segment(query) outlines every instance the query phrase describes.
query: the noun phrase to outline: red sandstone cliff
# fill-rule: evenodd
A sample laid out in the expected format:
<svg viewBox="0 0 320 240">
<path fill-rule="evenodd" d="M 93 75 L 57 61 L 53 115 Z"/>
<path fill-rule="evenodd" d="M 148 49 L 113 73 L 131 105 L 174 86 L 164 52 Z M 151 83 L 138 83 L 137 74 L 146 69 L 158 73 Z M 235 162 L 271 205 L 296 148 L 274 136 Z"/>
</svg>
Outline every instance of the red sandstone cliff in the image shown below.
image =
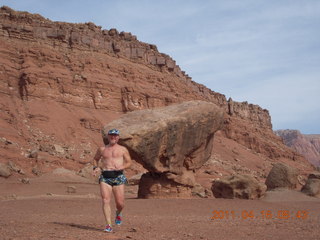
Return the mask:
<svg viewBox="0 0 320 240">
<path fill-rule="evenodd" d="M 304 156 L 311 163 L 316 167 L 320 166 L 320 135 L 312 134 L 307 135 L 305 134 L 301 134 L 300 131 L 296 130 L 278 130 L 277 129 L 276 134 L 283 138 L 285 144 Z"/>
<path fill-rule="evenodd" d="M 213 91 L 193 81 L 176 63 L 171 57 L 158 51 L 156 46 L 138 41 L 135 35 L 127 32 L 119 32 L 115 29 L 104 30 L 92 23 L 76 24 L 61 22 L 53 22 L 39 15 L 25 12 L 18 12 L 3 6 L 0 11 L 0 116 L 1 150 L 0 161 L 4 162 L 12 160 L 33 169 L 41 165 L 43 171 L 58 165 L 77 168 L 79 163 L 91 161 L 95 149 L 101 142 L 100 130 L 102 126 L 128 111 L 164 106 L 189 100 L 203 100 L 215 103 L 225 110 L 225 126 L 220 138 L 228 138 L 264 159 L 272 162 L 278 159 L 287 159 L 308 167 L 304 158 L 284 145 L 280 137 L 276 136 L 272 130 L 271 118 L 268 111 L 252 104 L 235 102 L 230 99 L 227 101 L 224 95 Z M 221 150 L 221 155 L 226 155 L 229 151 Z M 33 152 L 37 152 L 38 157 L 32 158 Z M 228 149 L 228 145 L 221 148 Z"/>
</svg>

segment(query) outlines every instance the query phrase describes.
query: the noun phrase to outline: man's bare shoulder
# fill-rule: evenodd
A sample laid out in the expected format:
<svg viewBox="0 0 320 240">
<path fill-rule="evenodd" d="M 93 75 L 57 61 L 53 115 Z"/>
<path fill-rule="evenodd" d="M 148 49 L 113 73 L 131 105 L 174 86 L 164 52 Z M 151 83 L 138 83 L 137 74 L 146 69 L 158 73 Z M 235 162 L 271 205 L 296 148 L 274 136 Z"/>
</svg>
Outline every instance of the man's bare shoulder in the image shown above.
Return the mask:
<svg viewBox="0 0 320 240">
<path fill-rule="evenodd" d="M 119 148 L 120 149 L 124 152 L 128 152 L 128 150 L 125 146 L 119 145 L 118 144 Z"/>
<path fill-rule="evenodd" d="M 103 152 L 103 151 L 106 147 L 107 146 L 102 146 L 97 149 L 101 152 Z"/>
</svg>

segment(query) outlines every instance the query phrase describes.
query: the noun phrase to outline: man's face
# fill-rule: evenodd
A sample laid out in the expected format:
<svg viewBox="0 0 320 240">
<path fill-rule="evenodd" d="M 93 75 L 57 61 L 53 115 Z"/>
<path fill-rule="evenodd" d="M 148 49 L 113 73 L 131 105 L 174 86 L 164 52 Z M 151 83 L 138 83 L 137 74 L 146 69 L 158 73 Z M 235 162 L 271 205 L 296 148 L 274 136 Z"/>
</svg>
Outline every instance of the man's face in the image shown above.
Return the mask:
<svg viewBox="0 0 320 240">
<path fill-rule="evenodd" d="M 116 144 L 117 143 L 119 139 L 119 135 L 109 134 L 108 135 L 108 139 L 110 144 Z"/>
</svg>

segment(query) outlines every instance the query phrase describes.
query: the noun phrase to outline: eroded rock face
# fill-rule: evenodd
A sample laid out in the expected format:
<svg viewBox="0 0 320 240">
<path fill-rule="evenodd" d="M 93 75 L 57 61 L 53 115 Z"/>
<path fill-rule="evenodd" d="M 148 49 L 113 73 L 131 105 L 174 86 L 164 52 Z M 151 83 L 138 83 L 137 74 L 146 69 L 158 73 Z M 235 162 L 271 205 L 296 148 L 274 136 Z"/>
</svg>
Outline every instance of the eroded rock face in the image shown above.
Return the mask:
<svg viewBox="0 0 320 240">
<path fill-rule="evenodd" d="M 223 119 L 223 111 L 214 104 L 201 101 L 190 101 L 184 103 L 151 110 L 142 110 L 129 113 L 110 123 L 104 127 L 103 135 L 105 136 L 108 130 L 115 127 L 121 131 L 121 138 L 120 143 L 128 148 L 133 158 L 142 163 L 145 168 L 152 172 L 162 174 L 162 177 L 178 184 L 192 186 L 194 185 L 194 179 L 192 171 L 199 168 L 209 159 L 212 150 L 214 133 L 222 127 Z"/>
<path fill-rule="evenodd" d="M 282 163 L 278 163 L 274 165 L 266 179 L 266 183 L 268 190 L 271 190 L 277 188 L 285 188 L 292 189 L 296 188 L 296 187 L 298 183 L 298 174 L 297 170 L 289 166 Z"/>
<path fill-rule="evenodd" d="M 284 130 L 279 130 L 275 131 L 276 134 L 281 137 L 286 145 L 295 150 L 299 153 L 303 155 L 310 163 L 317 167 L 320 167 L 320 135 L 318 134 L 301 134 L 301 132 L 297 130 L 293 130 L 288 129 Z"/>
<path fill-rule="evenodd" d="M 233 176 L 229 176 L 223 179 L 214 181 L 212 188 L 213 195 L 217 198 L 226 198 L 231 199 L 235 198 L 246 199 L 256 199 L 261 198 L 264 194 L 267 188 L 265 184 L 259 183 L 256 179 L 251 176 L 247 175 L 237 175 Z"/>
<path fill-rule="evenodd" d="M 137 40 L 137 37 L 129 32 L 119 32 L 115 29 L 106 30 L 90 22 L 83 24 L 72 24 L 64 22 L 53 22 L 37 14 L 32 14 L 25 12 L 15 11 L 7 7 L 0 8 L 0 17 L 2 21 L 2 25 L 0 25 L 0 34 L 6 36 L 11 37 L 22 38 L 26 40 L 33 41 L 36 39 L 46 40 L 49 44 L 67 47 L 73 49 L 82 49 L 99 51 L 116 56 L 120 56 L 137 62 L 150 65 L 156 69 L 164 69 L 186 79 L 191 79 L 185 72 L 181 70 L 174 60 L 168 55 L 159 53 L 156 46 L 151 44 L 141 42 Z M 16 23 L 14 25 L 10 24 L 12 22 Z M 27 80 L 27 75 L 25 79 Z"/>
</svg>

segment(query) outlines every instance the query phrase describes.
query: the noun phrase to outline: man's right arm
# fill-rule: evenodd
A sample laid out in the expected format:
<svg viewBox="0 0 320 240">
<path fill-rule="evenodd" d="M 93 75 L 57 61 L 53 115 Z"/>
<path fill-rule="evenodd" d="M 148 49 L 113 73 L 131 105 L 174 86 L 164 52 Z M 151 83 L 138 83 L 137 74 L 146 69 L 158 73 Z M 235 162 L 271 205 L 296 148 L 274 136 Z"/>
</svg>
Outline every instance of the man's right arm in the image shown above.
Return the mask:
<svg viewBox="0 0 320 240">
<path fill-rule="evenodd" d="M 98 167 L 98 164 L 100 160 L 101 156 L 101 150 L 102 149 L 98 148 L 95 155 L 93 159 L 93 165 L 94 167 Z"/>
<path fill-rule="evenodd" d="M 101 148 L 98 148 L 95 155 L 93 159 L 93 175 L 95 176 L 98 172 L 100 170 L 99 166 L 99 162 L 101 158 L 102 154 L 101 153 Z"/>
</svg>

